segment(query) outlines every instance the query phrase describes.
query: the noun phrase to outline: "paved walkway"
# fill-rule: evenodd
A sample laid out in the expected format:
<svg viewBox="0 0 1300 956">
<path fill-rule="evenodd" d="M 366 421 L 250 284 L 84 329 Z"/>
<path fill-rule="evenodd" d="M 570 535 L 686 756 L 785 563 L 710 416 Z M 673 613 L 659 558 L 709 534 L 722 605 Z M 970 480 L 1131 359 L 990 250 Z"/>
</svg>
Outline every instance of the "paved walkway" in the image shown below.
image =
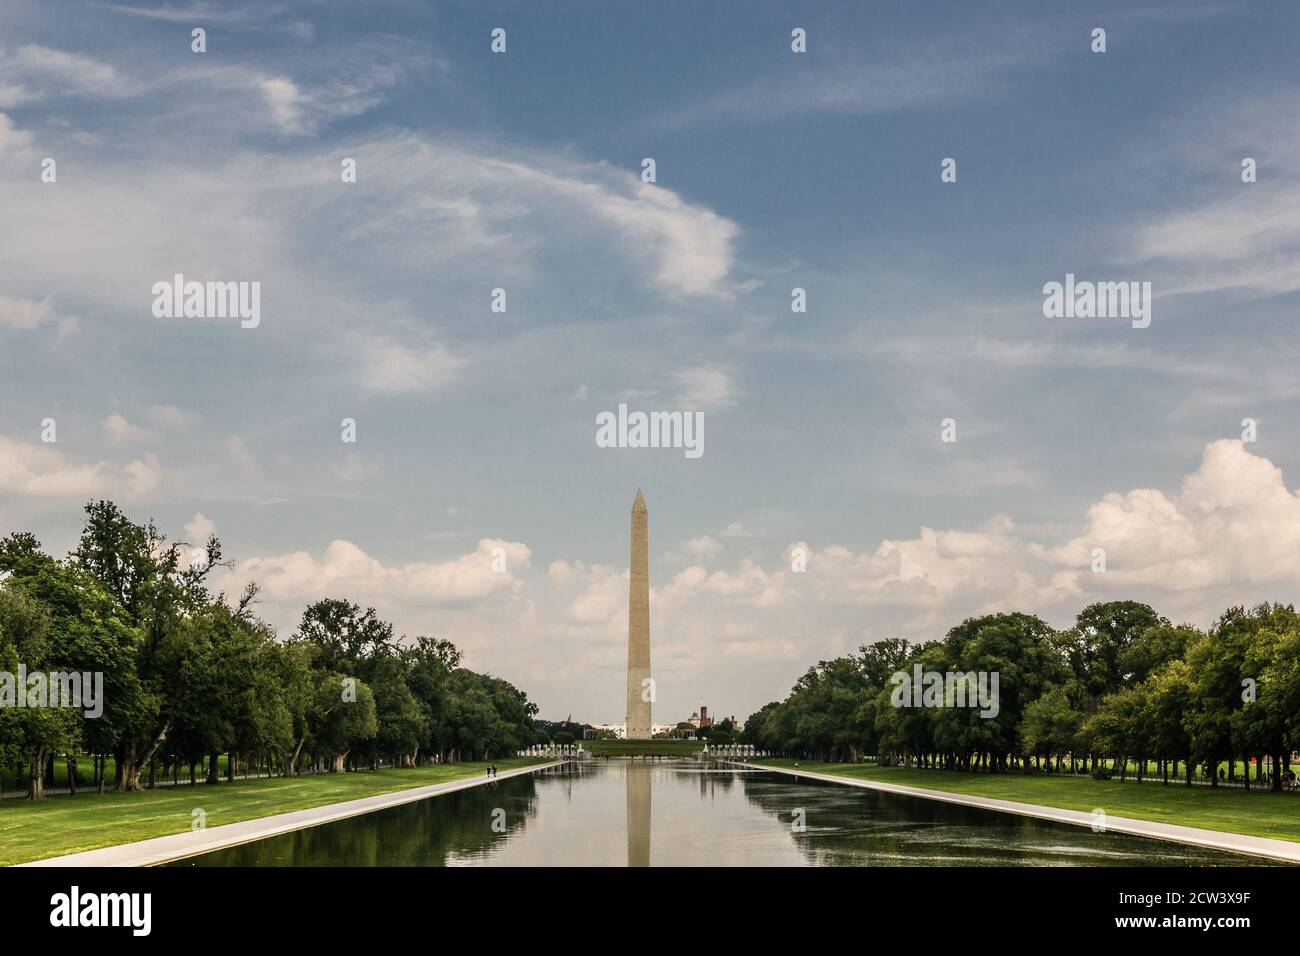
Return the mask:
<svg viewBox="0 0 1300 956">
<path fill-rule="evenodd" d="M 1300 843 L 1108 815 L 1104 819 L 1105 831 L 1160 839 L 1276 859 L 1300 864 Z M 749 762 L 740 765 L 810 779 L 969 806 L 1091 828 L 1096 823 L 1092 813 L 887 783 L 777 767 Z"/>
<path fill-rule="evenodd" d="M 495 778 L 478 775 L 444 783 L 393 792 L 225 825 L 20 864 L 35 867 L 117 867 L 154 865 L 258 840 L 280 834 L 336 821 L 390 807 L 413 802 L 560 765 L 566 761 L 555 761 L 499 772 Z"/>
</svg>

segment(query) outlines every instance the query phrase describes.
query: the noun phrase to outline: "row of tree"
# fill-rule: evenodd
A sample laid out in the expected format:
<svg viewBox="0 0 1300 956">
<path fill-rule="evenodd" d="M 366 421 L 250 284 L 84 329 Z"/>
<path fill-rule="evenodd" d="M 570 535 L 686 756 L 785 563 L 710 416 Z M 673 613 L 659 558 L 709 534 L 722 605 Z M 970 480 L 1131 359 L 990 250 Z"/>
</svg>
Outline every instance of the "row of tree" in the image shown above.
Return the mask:
<svg viewBox="0 0 1300 956">
<path fill-rule="evenodd" d="M 79 760 L 92 761 L 93 784 L 131 792 L 187 766 L 191 782 L 200 766 L 212 784 L 219 780 L 219 755 L 225 755 L 225 773 L 333 771 L 496 757 L 540 741 L 533 719 L 538 708 L 507 681 L 460 667 L 461 655 L 450 641 L 432 638 L 400 639 L 375 612 L 344 600 L 324 599 L 308 607 L 295 634 L 283 641 L 254 614 L 257 589 L 252 585 L 235 601 L 209 591 L 207 577 L 223 563 L 221 544 L 214 535 L 198 549 L 165 540 L 152 523 L 136 524 L 109 501 L 88 503 L 79 545 L 62 561 L 46 554 L 34 536 L 20 531 L 0 541 L 0 671 L 102 673 L 104 682 L 102 714 L 93 717 L 71 707 L 0 708 L 0 768 L 21 768 L 31 797 L 38 800 L 53 777 L 55 755 L 65 757 L 75 793 Z"/>
<path fill-rule="evenodd" d="M 861 647 L 858 654 L 816 664 L 796 683 L 786 701 L 769 703 L 745 722 L 743 740 L 766 749 L 819 760 L 856 761 L 872 755 L 882 762 L 965 770 L 1086 770 L 1097 775 L 1158 772 L 1165 781 L 1182 773 L 1189 785 L 1198 766 L 1215 786 L 1226 763 L 1226 779 L 1235 782 L 1237 762 L 1255 760 L 1257 783 L 1268 765 L 1270 786 L 1279 790 L 1290 772 L 1291 753 L 1300 745 L 1300 616 L 1290 604 L 1230 609 L 1207 630 L 1173 625 L 1144 603 L 1124 601 L 1090 605 L 1079 614 L 1073 627 L 1058 631 L 1036 616 L 1011 612 L 971 618 L 950 630 L 945 639 L 916 644 L 896 638 Z M 919 664 L 923 672 L 998 674 L 998 709 L 993 718 L 970 706 L 900 706 L 894 676 Z"/>
</svg>

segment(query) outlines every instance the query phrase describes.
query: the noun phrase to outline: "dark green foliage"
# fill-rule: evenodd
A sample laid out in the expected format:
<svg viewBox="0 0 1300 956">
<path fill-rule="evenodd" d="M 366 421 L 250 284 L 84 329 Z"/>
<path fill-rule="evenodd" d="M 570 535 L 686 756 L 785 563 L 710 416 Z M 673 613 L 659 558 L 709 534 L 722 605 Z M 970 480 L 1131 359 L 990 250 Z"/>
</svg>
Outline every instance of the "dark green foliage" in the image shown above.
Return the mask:
<svg viewBox="0 0 1300 956">
<path fill-rule="evenodd" d="M 875 755 L 881 762 L 956 769 L 1086 771 L 1101 779 L 1158 769 L 1164 779 L 1192 779 L 1197 770 L 1216 784 L 1221 763 L 1230 781 L 1239 762 L 1254 763 L 1257 780 L 1268 771 L 1272 788 L 1279 789 L 1290 769 L 1290 756 L 1300 745 L 1300 615 L 1290 606 L 1264 604 L 1252 611 L 1230 608 L 1208 632 L 1171 624 L 1144 603 L 1122 601 L 1089 605 L 1068 630 L 1056 631 L 1036 617 L 1015 612 L 972 618 L 951 629 L 944 640 L 915 645 L 894 638 L 861 648 L 859 655 L 820 663 L 801 678 L 785 701 L 768 704 L 745 722 L 743 740 L 769 750 L 812 759 L 840 761 Z M 916 664 L 925 672 L 998 674 L 1000 707 L 992 717 L 973 707 L 902 705 L 893 695 L 895 672 L 911 673 Z"/>
<path fill-rule="evenodd" d="M 217 781 L 221 762 L 228 773 L 297 772 L 304 766 L 329 771 L 501 757 L 536 741 L 535 705 L 508 682 L 462 668 L 459 651 L 447 640 L 418 637 L 408 644 L 374 611 L 340 599 L 322 599 L 306 609 L 297 632 L 284 642 L 252 613 L 257 591 L 251 586 L 235 603 L 208 591 L 205 581 L 222 562 L 221 544 L 214 536 L 197 549 L 166 541 L 152 523 L 135 524 L 109 501 L 87 504 L 86 525 L 77 548 L 62 562 L 44 553 L 35 537 L 22 531 L 0 540 L 0 668 L 103 674 L 104 714 L 94 719 L 73 708 L 0 709 L 0 771 L 18 775 L 38 798 L 52 757 L 67 759 L 72 779 L 94 779 L 102 765 L 116 768 L 115 780 L 98 779 L 100 786 L 135 791 L 163 773 Z"/>
</svg>

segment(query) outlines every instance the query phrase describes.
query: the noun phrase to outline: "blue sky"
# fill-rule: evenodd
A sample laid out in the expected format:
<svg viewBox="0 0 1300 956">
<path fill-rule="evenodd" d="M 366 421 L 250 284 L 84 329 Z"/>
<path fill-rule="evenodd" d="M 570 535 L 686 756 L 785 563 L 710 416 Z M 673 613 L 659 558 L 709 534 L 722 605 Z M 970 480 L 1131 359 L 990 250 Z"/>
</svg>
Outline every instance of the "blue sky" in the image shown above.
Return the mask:
<svg viewBox="0 0 1300 956">
<path fill-rule="evenodd" d="M 629 505 L 639 485 L 650 507 L 657 720 L 684 717 L 701 701 L 740 717 L 784 692 L 806 665 L 884 636 L 936 637 L 966 614 L 1016 607 L 1064 624 L 1089 600 L 1136 596 L 1174 618 L 1204 624 L 1232 602 L 1291 598 L 1300 579 L 1294 316 L 1300 282 L 1300 129 L 1295 4 L 635 3 L 15 3 L 0 18 L 0 528 L 33 530 L 56 552 L 73 545 L 84 500 L 103 494 L 187 540 L 214 527 L 237 565 L 224 583 L 261 582 L 264 615 L 287 634 L 307 600 L 328 594 L 373 604 L 409 633 L 440 633 L 541 701 L 545 715 L 621 720 Z M 152 317 L 150 286 L 174 275 L 262 283 L 262 325 Z M 1065 277 L 1152 282 L 1153 324 L 1043 317 L 1042 286 Z M 704 413 L 706 451 L 597 448 L 594 417 L 618 406 Z M 342 158 L 358 160 L 358 182 L 340 182 Z M 807 29 L 808 53 L 790 51 L 792 28 Z M 357 444 L 340 442 L 342 418 L 357 420 Z M 808 312 L 790 312 L 794 286 L 807 289 Z M 507 53 L 490 53 L 493 28 L 507 29 Z M 1107 549 L 1107 572 L 1090 571 L 1091 548 Z M 642 158 L 656 159 L 657 183 L 639 181 Z M 938 177 L 945 156 L 958 160 L 957 183 Z M 811 553 L 806 573 L 791 570 L 792 548 Z M 1241 182 L 1242 158 L 1257 160 L 1258 182 Z M 43 158 L 57 160 L 57 183 L 40 182 Z M 1258 441 L 1240 443 L 1245 417 L 1258 420 Z M 207 53 L 191 52 L 192 28 L 207 30 Z M 1089 51 L 1094 27 L 1107 30 L 1106 53 Z M 488 308 L 496 287 L 507 289 L 506 314 Z M 959 440 L 941 443 L 940 421 L 952 417 Z M 43 419 L 57 421 L 57 443 L 41 442 Z M 506 573 L 488 568 L 495 547 L 509 556 Z"/>
</svg>

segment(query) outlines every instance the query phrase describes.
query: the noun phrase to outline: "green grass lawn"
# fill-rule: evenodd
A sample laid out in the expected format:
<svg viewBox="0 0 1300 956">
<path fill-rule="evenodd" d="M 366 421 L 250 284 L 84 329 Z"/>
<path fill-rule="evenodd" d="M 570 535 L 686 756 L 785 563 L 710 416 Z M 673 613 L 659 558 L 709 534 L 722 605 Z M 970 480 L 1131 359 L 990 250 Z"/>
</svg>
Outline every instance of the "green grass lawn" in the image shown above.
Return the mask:
<svg viewBox="0 0 1300 956">
<path fill-rule="evenodd" d="M 1087 812 L 1100 808 L 1110 815 L 1300 842 L 1300 794 L 1182 786 L 1172 781 L 1166 787 L 1157 779 L 1144 782 L 1099 781 L 1083 776 L 992 774 L 908 768 L 881 767 L 874 764 L 835 764 L 800 760 L 799 769 L 849 778 L 875 781 Z M 767 758 L 750 762 L 791 768 L 795 761 L 788 758 Z"/>
<path fill-rule="evenodd" d="M 266 778 L 207 785 L 168 787 L 136 793 L 83 793 L 76 796 L 52 796 L 39 803 L 9 798 L 0 803 L 0 865 L 7 865 L 142 840 L 191 830 L 193 809 L 204 809 L 208 828 L 250 819 L 481 775 L 488 764 L 479 762 L 288 778 Z M 494 761 L 500 771 L 547 761 L 522 758 L 510 758 Z"/>
<path fill-rule="evenodd" d="M 581 740 L 582 747 L 596 756 L 624 757 L 631 756 L 662 756 L 677 757 L 688 756 L 703 750 L 706 741 L 698 740 L 693 741 L 673 739 L 663 740 Z"/>
</svg>

